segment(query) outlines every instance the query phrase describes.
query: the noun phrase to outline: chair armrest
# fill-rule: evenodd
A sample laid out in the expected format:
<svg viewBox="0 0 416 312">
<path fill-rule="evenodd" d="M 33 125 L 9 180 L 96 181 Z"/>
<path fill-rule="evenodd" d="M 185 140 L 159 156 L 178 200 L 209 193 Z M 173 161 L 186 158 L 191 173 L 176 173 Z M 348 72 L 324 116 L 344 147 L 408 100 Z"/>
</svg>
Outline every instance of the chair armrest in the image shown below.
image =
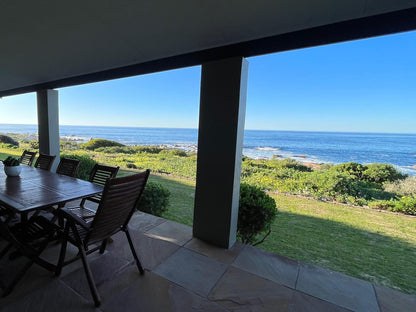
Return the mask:
<svg viewBox="0 0 416 312">
<path fill-rule="evenodd" d="M 71 210 L 66 208 L 62 208 L 57 211 L 57 212 L 59 216 L 64 218 L 68 220 L 68 221 L 72 221 L 77 224 L 81 226 L 86 229 L 89 229 L 91 223 L 89 223 L 84 220 L 75 214 L 70 211 Z"/>
</svg>

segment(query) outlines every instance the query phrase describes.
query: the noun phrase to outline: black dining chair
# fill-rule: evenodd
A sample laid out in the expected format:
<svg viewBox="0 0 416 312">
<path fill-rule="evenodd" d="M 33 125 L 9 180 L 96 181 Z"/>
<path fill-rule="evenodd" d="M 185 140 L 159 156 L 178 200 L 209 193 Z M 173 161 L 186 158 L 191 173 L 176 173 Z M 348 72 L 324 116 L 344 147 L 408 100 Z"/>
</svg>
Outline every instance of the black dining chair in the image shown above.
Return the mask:
<svg viewBox="0 0 416 312">
<path fill-rule="evenodd" d="M 55 274 L 59 276 L 64 265 L 71 263 L 75 260 L 72 259 L 65 261 L 66 249 L 68 242 L 76 246 L 79 252 L 75 259 L 81 258 L 83 263 L 84 269 L 95 305 L 99 306 L 101 302 L 87 259 L 87 255 L 97 250 L 102 254 L 105 250 L 108 239 L 113 235 L 120 231 L 125 232 L 131 251 L 136 262 L 136 266 L 141 274 L 144 274 L 144 270 L 137 255 L 128 228 L 128 224 L 133 214 L 147 182 L 149 176 L 150 170 L 144 172 L 126 177 L 108 179 L 105 185 L 101 200 L 94 218 L 89 222 L 80 218 L 68 209 L 64 208 L 57 211 L 59 217 L 66 220 L 62 241 L 62 245 L 57 267 Z"/>
<path fill-rule="evenodd" d="M 22 154 L 20 158 L 20 163 L 29 166 L 31 166 L 34 160 L 37 153 L 36 152 L 32 152 L 25 150 Z"/>
<path fill-rule="evenodd" d="M 95 164 L 89 178 L 89 182 L 100 185 L 104 186 L 108 179 L 116 177 L 119 170 L 119 166 L 110 166 L 98 164 Z M 98 194 L 93 196 L 82 199 L 80 205 L 76 207 L 69 208 L 73 214 L 75 214 L 80 217 L 86 219 L 94 217 L 96 211 L 85 206 L 85 203 L 88 201 L 99 204 L 101 200 L 102 194 Z"/>
<path fill-rule="evenodd" d="M 45 170 L 50 170 L 56 157 L 57 156 L 42 154 L 40 152 L 39 156 L 36 161 L 34 167 L 37 168 Z"/>
<path fill-rule="evenodd" d="M 77 176 L 81 162 L 80 160 L 76 159 L 71 159 L 62 157 L 57 168 L 56 173 L 72 177 L 77 177 Z"/>
</svg>

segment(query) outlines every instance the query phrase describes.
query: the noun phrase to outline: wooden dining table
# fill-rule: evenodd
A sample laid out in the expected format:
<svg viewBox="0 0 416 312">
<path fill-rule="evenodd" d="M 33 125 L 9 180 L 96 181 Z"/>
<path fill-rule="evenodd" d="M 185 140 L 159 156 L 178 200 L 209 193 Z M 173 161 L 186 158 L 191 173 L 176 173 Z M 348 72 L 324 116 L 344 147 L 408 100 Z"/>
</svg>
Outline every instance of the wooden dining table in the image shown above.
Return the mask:
<svg viewBox="0 0 416 312">
<path fill-rule="evenodd" d="M 79 179 L 24 165 L 21 165 L 22 169 L 20 175 L 16 177 L 9 177 L 4 172 L 3 165 L 0 161 L 0 203 L 10 208 L 21 215 L 22 221 L 27 219 L 28 213 L 47 207 L 54 205 L 61 205 L 66 203 L 66 202 L 91 196 L 103 192 L 103 186 Z"/>
</svg>

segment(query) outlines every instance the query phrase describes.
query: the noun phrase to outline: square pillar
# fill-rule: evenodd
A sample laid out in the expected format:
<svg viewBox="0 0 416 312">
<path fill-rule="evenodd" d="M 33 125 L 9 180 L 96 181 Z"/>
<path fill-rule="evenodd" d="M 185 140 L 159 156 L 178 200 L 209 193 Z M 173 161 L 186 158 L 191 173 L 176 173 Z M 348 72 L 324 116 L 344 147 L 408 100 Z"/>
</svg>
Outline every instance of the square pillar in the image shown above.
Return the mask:
<svg viewBox="0 0 416 312">
<path fill-rule="evenodd" d="M 38 125 L 39 147 L 39 152 L 44 154 L 55 155 L 57 156 L 51 170 L 55 170 L 59 162 L 60 148 L 59 123 L 59 115 L 58 94 L 58 90 L 43 90 L 37 92 L 37 103 Z"/>
<path fill-rule="evenodd" d="M 193 236 L 223 248 L 231 248 L 235 242 L 238 217 L 239 193 L 245 116 L 248 73 L 248 62 L 242 56 L 203 64 L 201 74 L 201 85 L 198 142 L 197 171 L 193 227 Z"/>
</svg>

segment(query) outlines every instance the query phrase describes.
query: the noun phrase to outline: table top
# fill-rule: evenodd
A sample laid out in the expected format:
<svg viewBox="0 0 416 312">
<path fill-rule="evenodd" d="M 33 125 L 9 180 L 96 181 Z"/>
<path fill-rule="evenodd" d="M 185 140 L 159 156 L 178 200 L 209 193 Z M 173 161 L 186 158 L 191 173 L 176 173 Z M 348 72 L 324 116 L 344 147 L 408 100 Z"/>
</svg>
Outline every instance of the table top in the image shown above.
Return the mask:
<svg viewBox="0 0 416 312">
<path fill-rule="evenodd" d="M 64 203 L 68 201 L 88 197 L 92 195 L 102 193 L 103 187 L 90 182 L 54 173 L 49 171 L 23 165 L 21 165 L 22 169 L 19 177 L 8 177 L 4 172 L 3 165 L 0 161 L 0 202 L 19 212 L 28 212 L 52 205 Z"/>
</svg>

